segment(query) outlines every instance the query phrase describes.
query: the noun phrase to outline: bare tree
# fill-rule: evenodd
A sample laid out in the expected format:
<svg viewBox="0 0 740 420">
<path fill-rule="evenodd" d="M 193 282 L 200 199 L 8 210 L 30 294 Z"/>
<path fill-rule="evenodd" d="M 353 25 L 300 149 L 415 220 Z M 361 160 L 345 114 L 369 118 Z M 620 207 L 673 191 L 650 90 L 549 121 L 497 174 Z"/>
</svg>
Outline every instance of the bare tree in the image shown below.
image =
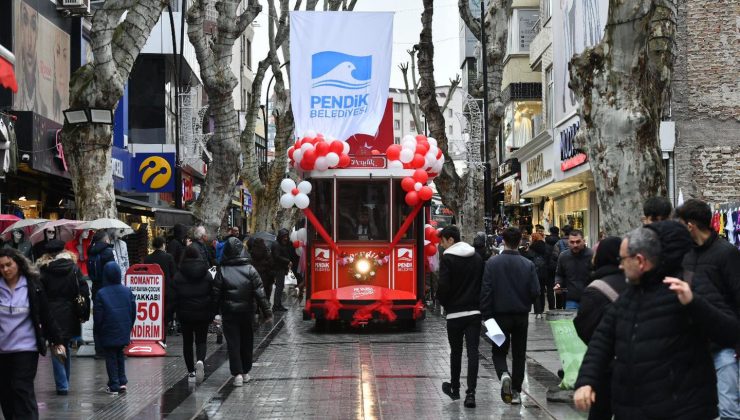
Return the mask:
<svg viewBox="0 0 740 420">
<path fill-rule="evenodd" d="M 107 0 L 95 13 L 92 19 L 91 38 L 93 61 L 80 68 L 70 77 L 70 109 L 94 108 L 114 110 L 122 95 L 133 65 L 167 2 L 163 0 Z M 82 220 L 90 220 L 102 217 L 117 217 L 111 164 L 112 126 L 103 124 L 88 124 L 72 125 L 65 122 L 61 135 L 72 181 L 78 218 Z"/>
<path fill-rule="evenodd" d="M 240 167 L 239 127 L 238 116 L 233 100 L 233 91 L 238 84 L 238 80 L 231 70 L 231 65 L 234 43 L 252 22 L 262 9 L 257 0 L 249 0 L 244 12 L 238 13 L 239 2 L 219 0 L 215 2 L 215 9 L 218 13 L 214 38 L 210 41 L 205 33 L 204 22 L 206 9 L 215 1 L 211 0 L 195 0 L 188 12 L 188 37 L 194 47 L 199 64 L 204 88 L 209 98 L 209 107 L 215 123 L 214 132 L 207 144 L 208 150 L 212 153 L 213 161 L 209 168 L 201 195 L 195 205 L 194 214 L 211 233 L 216 232 L 228 207 L 233 189 L 237 183 Z"/>
<path fill-rule="evenodd" d="M 640 224 L 640 214 L 637 210 L 647 197 L 666 194 L 665 177 L 659 146 L 659 125 L 670 88 L 674 57 L 673 52 L 676 27 L 676 6 L 674 0 L 642 0 L 630 2 L 610 2 L 605 35 L 600 43 L 570 60 L 571 79 L 570 86 L 579 98 L 579 110 L 581 124 L 577 138 L 579 145 L 587 149 L 594 178 L 603 228 L 609 234 L 622 234 Z"/>
</svg>

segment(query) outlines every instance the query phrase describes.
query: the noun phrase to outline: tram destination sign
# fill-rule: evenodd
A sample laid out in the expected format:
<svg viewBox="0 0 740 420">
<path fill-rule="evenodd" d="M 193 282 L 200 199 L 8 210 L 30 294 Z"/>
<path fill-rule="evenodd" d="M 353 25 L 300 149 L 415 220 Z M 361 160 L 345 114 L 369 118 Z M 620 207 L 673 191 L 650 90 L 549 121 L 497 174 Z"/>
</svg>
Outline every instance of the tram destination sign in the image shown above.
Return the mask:
<svg viewBox="0 0 740 420">
<path fill-rule="evenodd" d="M 387 167 L 387 161 L 385 157 L 379 156 L 351 156 L 350 158 L 351 162 L 348 168 L 353 169 L 383 169 Z"/>
</svg>

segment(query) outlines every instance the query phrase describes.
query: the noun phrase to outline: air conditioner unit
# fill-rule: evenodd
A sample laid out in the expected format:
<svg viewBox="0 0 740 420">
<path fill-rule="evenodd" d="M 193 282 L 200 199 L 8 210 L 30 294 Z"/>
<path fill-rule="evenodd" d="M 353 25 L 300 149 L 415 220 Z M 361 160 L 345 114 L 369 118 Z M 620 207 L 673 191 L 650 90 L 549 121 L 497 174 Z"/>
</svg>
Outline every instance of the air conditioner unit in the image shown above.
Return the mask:
<svg viewBox="0 0 740 420">
<path fill-rule="evenodd" d="M 62 0 L 62 2 L 61 6 L 65 8 L 85 8 L 88 6 L 89 0 Z"/>
<path fill-rule="evenodd" d="M 69 17 L 90 16 L 90 0 L 57 0 L 57 10 L 63 17 Z"/>
</svg>

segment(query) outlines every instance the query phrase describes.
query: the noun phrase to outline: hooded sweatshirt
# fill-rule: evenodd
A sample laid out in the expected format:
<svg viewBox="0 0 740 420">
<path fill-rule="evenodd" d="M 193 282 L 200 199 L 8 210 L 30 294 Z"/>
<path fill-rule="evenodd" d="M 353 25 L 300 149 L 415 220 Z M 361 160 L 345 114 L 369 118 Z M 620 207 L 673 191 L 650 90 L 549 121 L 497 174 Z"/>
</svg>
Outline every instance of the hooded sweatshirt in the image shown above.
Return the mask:
<svg viewBox="0 0 740 420">
<path fill-rule="evenodd" d="M 98 292 L 94 304 L 94 329 L 102 347 L 116 347 L 128 345 L 130 341 L 130 332 L 135 322 L 135 301 L 133 293 L 121 283 L 121 270 L 117 262 L 108 262 L 103 268 L 103 286 Z"/>
<path fill-rule="evenodd" d="M 480 314 L 479 300 L 483 267 L 483 260 L 473 247 L 464 242 L 457 242 L 445 250 L 440 261 L 439 282 L 437 297 L 447 312 L 447 319 L 451 319 Z"/>
</svg>

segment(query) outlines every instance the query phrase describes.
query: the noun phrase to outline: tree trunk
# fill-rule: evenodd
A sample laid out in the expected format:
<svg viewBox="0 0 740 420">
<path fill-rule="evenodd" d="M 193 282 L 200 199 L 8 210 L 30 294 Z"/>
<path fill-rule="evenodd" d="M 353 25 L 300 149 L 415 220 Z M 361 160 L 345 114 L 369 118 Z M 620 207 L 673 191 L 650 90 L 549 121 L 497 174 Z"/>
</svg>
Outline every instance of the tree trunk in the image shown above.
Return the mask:
<svg viewBox="0 0 740 420">
<path fill-rule="evenodd" d="M 123 0 L 109 0 L 93 15 L 91 32 L 93 55 L 93 61 L 80 68 L 70 78 L 70 109 L 85 109 L 94 108 L 114 110 L 123 93 L 124 87 L 137 56 L 146 42 L 166 3 L 156 0 L 141 0 L 134 2 Z M 77 218 L 81 220 L 90 220 L 103 217 L 117 218 L 111 163 L 112 126 L 100 124 L 88 124 L 72 125 L 65 122 L 61 135 L 69 165 L 69 170 L 75 195 Z"/>
<path fill-rule="evenodd" d="M 570 86 L 579 98 L 579 110 L 581 124 L 577 137 L 578 145 L 587 149 L 596 187 L 602 228 L 609 235 L 620 235 L 640 225 L 640 209 L 645 199 L 666 193 L 665 176 L 659 148 L 659 127 L 665 100 L 669 92 L 673 63 L 673 40 L 676 27 L 676 8 L 672 0 L 643 0 L 636 2 L 620 2 L 611 0 L 605 35 L 600 43 L 572 59 L 570 63 L 571 77 Z"/>
</svg>

